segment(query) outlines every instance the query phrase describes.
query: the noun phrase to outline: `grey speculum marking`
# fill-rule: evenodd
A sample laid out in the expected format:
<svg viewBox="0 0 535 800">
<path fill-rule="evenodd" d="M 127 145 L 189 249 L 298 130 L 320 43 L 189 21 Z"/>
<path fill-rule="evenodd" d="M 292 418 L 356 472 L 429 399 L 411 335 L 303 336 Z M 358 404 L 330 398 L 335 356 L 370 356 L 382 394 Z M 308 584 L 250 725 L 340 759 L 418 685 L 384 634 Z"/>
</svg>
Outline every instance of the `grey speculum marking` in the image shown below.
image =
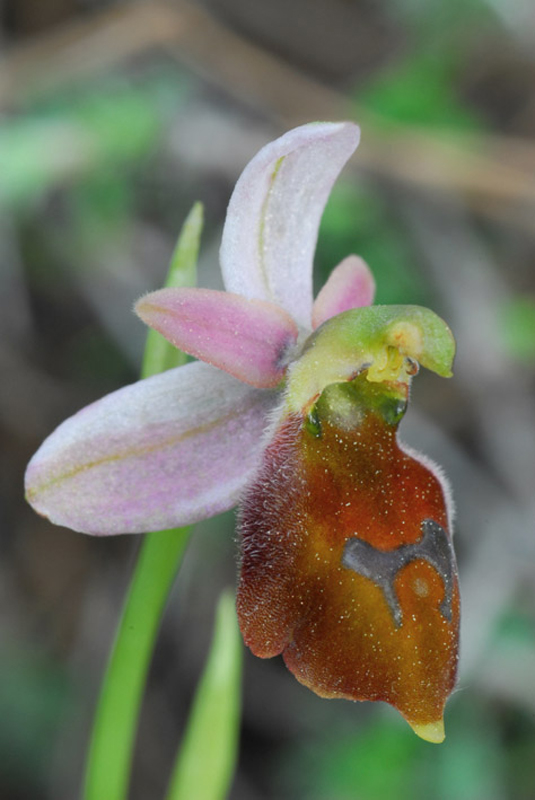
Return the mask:
<svg viewBox="0 0 535 800">
<path fill-rule="evenodd" d="M 346 542 L 342 558 L 343 565 L 375 583 L 382 590 L 395 622 L 396 627 L 400 627 L 403 622 L 402 612 L 394 585 L 394 581 L 400 569 L 415 560 L 425 560 L 439 573 L 444 585 L 444 597 L 439 607 L 442 614 L 449 623 L 452 619 L 454 557 L 453 550 L 446 531 L 432 519 L 425 519 L 421 524 L 422 538 L 417 542 L 400 546 L 390 551 L 384 551 L 377 549 L 365 541 L 353 537 Z"/>
</svg>

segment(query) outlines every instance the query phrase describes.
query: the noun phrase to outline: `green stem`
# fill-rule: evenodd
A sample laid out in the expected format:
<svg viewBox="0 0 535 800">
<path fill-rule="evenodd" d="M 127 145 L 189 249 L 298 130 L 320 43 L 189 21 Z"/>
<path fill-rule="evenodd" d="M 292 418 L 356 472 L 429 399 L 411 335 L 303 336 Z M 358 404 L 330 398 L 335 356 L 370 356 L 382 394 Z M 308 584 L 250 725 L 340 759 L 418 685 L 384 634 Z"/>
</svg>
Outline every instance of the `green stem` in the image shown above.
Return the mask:
<svg viewBox="0 0 535 800">
<path fill-rule="evenodd" d="M 83 796 L 85 800 L 124 800 L 127 794 L 136 726 L 144 688 L 156 637 L 169 592 L 180 565 L 189 536 L 189 528 L 182 528 L 147 534 L 144 541 L 125 603 L 121 620 L 103 684 L 95 718 L 88 758 Z M 202 204 L 197 203 L 193 207 L 184 224 L 171 260 L 166 287 L 191 286 L 196 284 L 196 266 L 203 220 Z M 148 334 L 141 376 L 147 377 L 184 363 L 187 358 L 152 329 Z"/>
<path fill-rule="evenodd" d="M 87 765 L 84 795 L 85 800 L 122 800 L 127 794 L 131 761 L 137 720 L 149 665 L 166 600 L 181 561 L 189 537 L 189 529 L 174 529 L 150 534 L 145 538 L 126 601 L 118 633 L 104 680 L 95 720 Z"/>
</svg>

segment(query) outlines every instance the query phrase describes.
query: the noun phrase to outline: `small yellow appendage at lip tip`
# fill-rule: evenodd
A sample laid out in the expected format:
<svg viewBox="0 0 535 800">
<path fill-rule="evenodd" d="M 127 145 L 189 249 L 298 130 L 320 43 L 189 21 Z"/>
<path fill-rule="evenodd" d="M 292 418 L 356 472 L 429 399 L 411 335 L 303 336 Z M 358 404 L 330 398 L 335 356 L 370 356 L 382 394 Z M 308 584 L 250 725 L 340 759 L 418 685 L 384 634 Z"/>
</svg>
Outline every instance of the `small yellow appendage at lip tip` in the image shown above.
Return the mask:
<svg viewBox="0 0 535 800">
<path fill-rule="evenodd" d="M 437 744 L 443 742 L 445 738 L 444 721 L 441 719 L 435 722 L 422 724 L 414 723 L 409 723 L 417 736 L 426 741 Z"/>
</svg>

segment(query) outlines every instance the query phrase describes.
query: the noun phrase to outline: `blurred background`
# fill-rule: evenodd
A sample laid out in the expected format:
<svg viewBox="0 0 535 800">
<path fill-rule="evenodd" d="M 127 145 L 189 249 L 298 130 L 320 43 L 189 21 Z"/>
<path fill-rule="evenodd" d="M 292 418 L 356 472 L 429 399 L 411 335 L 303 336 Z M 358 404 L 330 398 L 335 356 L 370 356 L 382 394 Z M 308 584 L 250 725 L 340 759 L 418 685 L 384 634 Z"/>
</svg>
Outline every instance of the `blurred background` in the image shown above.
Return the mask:
<svg viewBox="0 0 535 800">
<path fill-rule="evenodd" d="M 53 526 L 35 515 L 22 499 L 24 465 L 46 435 L 68 415 L 105 393 L 137 379 L 146 332 L 130 309 L 138 295 L 162 285 L 179 228 L 195 199 L 205 203 L 206 221 L 201 250 L 200 284 L 219 288 L 218 250 L 225 211 L 234 181 L 259 147 L 296 124 L 316 119 L 355 119 L 362 126 L 362 145 L 336 187 L 323 219 L 316 260 L 318 286 L 341 258 L 353 251 L 367 259 L 377 278 L 379 303 L 425 303 L 446 318 L 457 336 L 459 351 L 453 381 L 421 373 L 403 429 L 404 439 L 446 467 L 457 503 L 456 539 L 463 600 L 462 658 L 458 688 L 447 707 L 445 744 L 437 748 L 418 740 L 390 707 L 320 700 L 297 683 L 277 660 L 259 661 L 246 653 L 241 756 L 231 800 L 413 800 L 534 800 L 535 790 L 535 5 L 518 0 L 207 0 L 203 3 L 78 0 L 4 0 L 0 75 L 0 740 L 0 797 L 6 800 L 70 800 L 78 796 L 94 704 L 140 540 L 133 536 L 99 541 Z M 198 526 L 170 602 L 154 658 L 137 744 L 131 798 L 161 798 L 210 640 L 216 597 L 236 579 L 233 513 Z"/>
</svg>

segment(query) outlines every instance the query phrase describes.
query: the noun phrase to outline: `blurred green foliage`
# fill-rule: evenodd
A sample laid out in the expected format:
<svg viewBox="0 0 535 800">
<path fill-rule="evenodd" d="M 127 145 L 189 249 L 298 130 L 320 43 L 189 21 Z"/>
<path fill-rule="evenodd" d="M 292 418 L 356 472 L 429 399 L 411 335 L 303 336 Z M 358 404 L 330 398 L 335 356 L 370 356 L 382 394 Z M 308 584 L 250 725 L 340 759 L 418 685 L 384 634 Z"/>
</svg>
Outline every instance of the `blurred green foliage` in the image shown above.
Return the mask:
<svg viewBox="0 0 535 800">
<path fill-rule="evenodd" d="M 435 51 L 413 54 L 392 66 L 372 80 L 358 95 L 359 104 L 376 113 L 379 121 L 383 120 L 385 127 L 392 121 L 419 126 L 433 127 L 442 131 L 451 130 L 463 132 L 476 130 L 480 125 L 477 114 L 463 104 L 456 86 L 456 77 L 460 67 L 458 51 L 448 51 L 444 54 Z"/>
<path fill-rule="evenodd" d="M 81 179 L 90 180 L 85 190 L 105 215 L 119 198 L 124 204 L 126 193 L 126 168 L 135 166 L 154 151 L 170 117 L 185 99 L 187 91 L 185 82 L 175 80 L 173 86 L 171 74 L 164 70 L 154 70 L 137 82 L 118 76 L 108 78 L 105 84 L 96 83 L 84 87 L 84 92 L 68 89 L 27 102 L 23 113 L 11 118 L 4 118 L 0 125 L 0 203 L 16 210 L 22 210 L 51 188 L 76 184 Z M 172 86 L 174 93 L 170 103 Z"/>
<path fill-rule="evenodd" d="M 363 257 L 373 272 L 377 286 L 376 302 L 389 304 L 402 303 L 425 304 L 429 300 L 430 288 L 416 266 L 416 257 L 402 227 L 379 194 L 363 183 L 359 186 L 342 182 L 334 189 L 325 211 L 321 225 L 316 256 L 318 265 L 317 284 L 318 288 L 324 283 L 333 267 L 351 252 Z"/>
<path fill-rule="evenodd" d="M 87 272 L 118 252 L 128 257 L 129 240 L 137 221 L 154 163 L 162 156 L 171 123 L 187 102 L 190 90 L 189 78 L 169 64 L 156 62 L 139 71 L 119 72 L 83 82 L 61 85 L 57 90 L 21 97 L 18 113 L 0 118 L 0 213 L 7 213 L 19 230 L 20 244 L 27 280 L 50 324 L 50 336 L 59 341 L 54 360 L 59 372 L 75 381 L 91 383 L 97 380 L 110 387 L 132 380 L 131 368 L 119 344 L 96 323 L 92 309 L 87 309 L 78 284 L 72 280 L 78 270 Z M 115 266 L 112 259 L 109 265 L 111 274 Z"/>
<path fill-rule="evenodd" d="M 501 797 L 506 773 L 506 764 L 497 726 L 483 703 L 472 696 L 463 698 L 463 703 L 453 703 L 446 717 L 447 739 L 440 747 L 421 742 L 397 719 L 386 716 L 376 720 L 361 733 L 343 736 L 322 736 L 295 751 L 294 756 L 297 769 L 292 771 L 296 797 L 311 800 L 375 800 L 425 798 L 437 800 L 491 800 Z"/>
<path fill-rule="evenodd" d="M 485 28 L 498 25 L 498 15 L 493 5 L 485 0 L 450 0 L 446 3 L 441 0 L 391 0 L 391 7 L 402 20 L 405 29 L 412 33 L 411 51 L 427 48 L 442 49 L 448 44 L 459 43 L 478 36 Z"/>
<path fill-rule="evenodd" d="M 497 640 L 503 646 L 519 644 L 529 646 L 535 653 L 535 627 L 532 619 L 525 611 L 523 613 L 516 609 L 507 609 L 502 615 L 497 626 L 496 633 Z"/>
<path fill-rule="evenodd" d="M 73 706 L 74 694 L 65 671 L 61 666 L 43 654 L 30 651 L 4 650 L 0 666 L 0 776 L 0 783 L 13 781 L 15 787 L 23 779 L 26 786 L 40 786 L 55 748 L 55 733 L 68 708 Z"/>
<path fill-rule="evenodd" d="M 325 211 L 319 238 L 317 256 L 321 282 L 325 280 L 332 268 L 348 253 L 355 253 L 363 257 L 370 266 L 377 281 L 377 303 L 403 303 L 432 304 L 432 294 L 424 269 L 418 269 L 418 256 L 393 206 L 389 206 L 380 190 L 361 180 L 359 185 L 338 183 L 335 188 Z M 355 91 L 353 97 L 358 106 L 374 112 L 377 124 L 383 125 L 386 133 L 392 123 L 465 133 L 482 129 L 483 122 L 475 111 L 465 105 L 457 85 L 457 77 L 462 65 L 462 51 L 448 47 L 422 48 L 411 52 L 369 80 L 367 85 Z"/>
<path fill-rule="evenodd" d="M 500 321 L 500 327 L 504 343 L 510 355 L 517 360 L 531 363 L 535 363 L 535 297 L 516 297 L 502 307 L 502 312 Z"/>
<path fill-rule="evenodd" d="M 93 383 L 96 376 L 100 382 L 108 383 L 112 387 L 118 384 L 131 382 L 132 378 L 131 370 L 121 350 L 115 342 L 93 325 L 87 325 L 66 341 L 62 354 L 61 363 L 62 370 L 80 385 Z"/>
</svg>

